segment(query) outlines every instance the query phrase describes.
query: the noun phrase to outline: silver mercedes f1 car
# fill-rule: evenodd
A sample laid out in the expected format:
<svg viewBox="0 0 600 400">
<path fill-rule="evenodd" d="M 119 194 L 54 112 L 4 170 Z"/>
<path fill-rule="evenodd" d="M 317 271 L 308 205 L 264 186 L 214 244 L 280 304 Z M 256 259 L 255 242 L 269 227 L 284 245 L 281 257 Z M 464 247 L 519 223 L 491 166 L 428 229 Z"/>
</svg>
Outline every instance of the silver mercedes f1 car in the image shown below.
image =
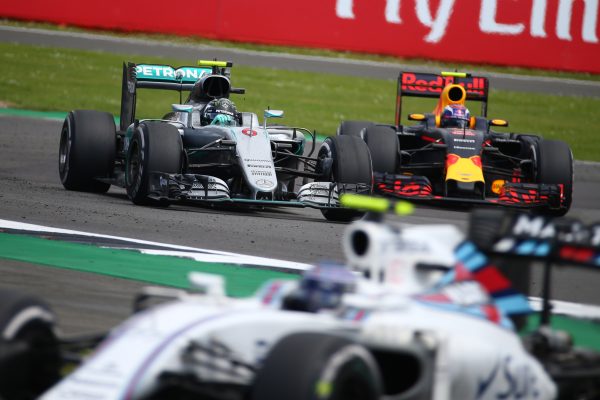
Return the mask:
<svg viewBox="0 0 600 400">
<path fill-rule="evenodd" d="M 473 230 L 480 243 L 469 240 L 460 242 L 453 253 L 449 248 L 458 242 L 455 228 L 437 226 L 400 228 L 369 219 L 350 225 L 343 240 L 348 265 L 319 264 L 298 279 L 269 281 L 252 297 L 240 299 L 226 298 L 221 277 L 193 273 L 189 279 L 196 292 L 151 287 L 136 297 L 134 315 L 108 333 L 92 337 L 63 339 L 54 334 L 54 317 L 48 306 L 37 298 L 0 290 L 0 396 L 6 400 L 38 397 L 42 399 L 200 399 L 297 400 L 320 399 L 336 400 L 473 399 L 597 399 L 600 394 L 600 353 L 573 347 L 567 335 L 550 328 L 549 291 L 545 292 L 541 327 L 523 338 L 515 331 L 513 317 L 530 311 L 529 303 L 488 259 L 491 254 L 498 260 L 519 260 L 575 264 L 598 269 L 600 251 L 597 227 L 578 224 L 560 225 L 542 217 L 511 215 L 491 218 L 489 214 L 479 219 L 480 225 Z"/>
<path fill-rule="evenodd" d="M 128 196 L 135 204 L 164 206 L 176 200 L 216 205 L 233 204 L 264 207 L 273 206 L 307 207 L 318 208 L 329 221 L 348 221 L 361 215 L 354 210 L 339 207 L 339 194 L 344 193 L 372 193 L 372 173 L 370 156 L 366 144 L 357 138 L 335 137 L 326 139 L 315 156 L 315 135 L 307 129 L 280 125 L 267 125 L 267 119 L 283 117 L 283 111 L 266 109 L 262 125 L 255 113 L 238 111 L 229 99 L 230 95 L 245 93 L 245 89 L 233 88 L 230 81 L 231 63 L 218 61 L 199 61 L 197 67 L 178 67 L 129 63 L 123 65 L 120 123 L 117 130 L 112 115 L 103 111 L 76 110 L 69 113 L 62 127 L 59 154 L 59 173 L 63 186 L 69 190 L 105 192 L 113 185 L 126 188 Z M 172 90 L 189 93 L 187 101 L 172 105 L 171 111 L 159 119 L 136 120 L 137 89 L 159 89 Z M 299 190 L 294 186 L 301 181 Z"/>
</svg>

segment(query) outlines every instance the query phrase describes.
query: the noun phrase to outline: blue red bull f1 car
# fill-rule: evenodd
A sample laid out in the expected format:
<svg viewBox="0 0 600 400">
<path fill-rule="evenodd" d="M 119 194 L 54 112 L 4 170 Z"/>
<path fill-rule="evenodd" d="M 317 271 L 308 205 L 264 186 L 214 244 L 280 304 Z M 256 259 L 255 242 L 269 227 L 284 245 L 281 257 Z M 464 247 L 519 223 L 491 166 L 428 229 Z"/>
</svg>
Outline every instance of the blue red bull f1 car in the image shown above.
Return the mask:
<svg viewBox="0 0 600 400">
<path fill-rule="evenodd" d="M 395 125 L 386 125 L 363 121 L 343 121 L 338 129 L 338 135 L 360 136 L 368 145 L 373 163 L 375 192 L 396 197 L 430 202 L 464 204 L 487 204 L 536 209 L 547 214 L 562 215 L 567 213 L 572 202 L 573 180 L 573 159 L 571 150 L 565 142 L 545 139 L 537 135 L 495 132 L 493 127 L 508 127 L 508 121 L 487 118 L 489 83 L 488 78 L 453 72 L 442 72 L 441 74 L 402 72 L 398 79 Z M 439 99 L 432 113 L 409 114 L 407 119 L 418 122 L 412 126 L 402 126 L 401 121 L 403 99 L 408 96 Z M 472 116 L 466 106 L 467 101 L 481 103 L 480 116 Z"/>
</svg>

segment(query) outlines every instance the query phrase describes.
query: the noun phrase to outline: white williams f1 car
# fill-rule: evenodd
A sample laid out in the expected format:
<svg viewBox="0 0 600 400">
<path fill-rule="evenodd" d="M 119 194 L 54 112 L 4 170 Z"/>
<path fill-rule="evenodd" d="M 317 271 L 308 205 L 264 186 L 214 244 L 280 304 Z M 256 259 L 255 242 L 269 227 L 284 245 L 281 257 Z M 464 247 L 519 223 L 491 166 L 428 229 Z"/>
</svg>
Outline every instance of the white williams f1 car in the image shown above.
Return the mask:
<svg viewBox="0 0 600 400">
<path fill-rule="evenodd" d="M 7 400 L 41 395 L 41 399 L 173 399 L 322 400 L 487 399 L 597 399 L 600 392 L 600 355 L 571 347 L 566 337 L 545 326 L 523 340 L 512 327 L 511 316 L 530 311 L 529 304 L 488 260 L 487 256 L 471 241 L 460 242 L 454 255 L 445 252 L 453 236 L 439 238 L 440 227 L 401 229 L 368 219 L 350 226 L 343 241 L 349 266 L 319 264 L 296 280 L 267 282 L 254 297 L 242 299 L 225 298 L 222 278 L 193 273 L 189 278 L 197 293 L 150 287 L 136 299 L 134 316 L 99 338 L 61 339 L 54 336 L 52 313 L 41 301 L 11 292 L 1 292 L 0 334 L 0 396 Z M 544 235 L 523 228 L 531 217 L 509 216 L 492 230 L 484 226 L 479 232 L 488 232 L 489 252 L 499 256 L 575 263 L 597 266 L 599 249 L 582 235 L 569 235 L 543 219 Z M 61 377 L 64 366 L 77 362 L 81 352 L 95 346 L 95 351 L 71 373 Z M 568 246 L 594 256 L 585 260 Z M 414 257 L 410 256 L 438 252 L 438 257 Z M 590 232 L 579 224 L 578 233 Z M 156 299 L 168 300 L 157 305 Z"/>
<path fill-rule="evenodd" d="M 244 93 L 244 89 L 230 87 L 230 63 L 217 61 L 200 61 L 198 67 L 173 67 L 165 65 L 138 65 L 131 63 L 123 66 L 120 125 L 117 130 L 111 113 L 78 109 L 69 113 L 62 127 L 59 155 L 59 173 L 64 187 L 69 190 L 105 192 L 113 185 L 126 188 L 129 198 L 136 204 L 165 206 L 174 201 L 185 201 L 208 204 L 234 204 L 238 205 L 308 207 L 318 208 L 329 221 L 348 221 L 361 215 L 355 211 L 339 207 L 339 193 L 370 193 L 372 189 L 372 173 L 370 156 L 366 144 L 357 138 L 327 138 L 314 158 L 315 135 L 306 129 L 279 125 L 267 125 L 267 119 L 283 117 L 283 111 L 266 110 L 262 126 L 256 114 L 238 111 L 229 99 L 230 94 Z M 137 89 L 163 89 L 189 93 L 187 101 L 172 105 L 172 110 L 160 119 L 136 120 Z M 298 178 L 303 178 L 303 185 L 297 190 L 295 186 Z M 307 137 L 313 140 L 307 147 Z"/>
</svg>

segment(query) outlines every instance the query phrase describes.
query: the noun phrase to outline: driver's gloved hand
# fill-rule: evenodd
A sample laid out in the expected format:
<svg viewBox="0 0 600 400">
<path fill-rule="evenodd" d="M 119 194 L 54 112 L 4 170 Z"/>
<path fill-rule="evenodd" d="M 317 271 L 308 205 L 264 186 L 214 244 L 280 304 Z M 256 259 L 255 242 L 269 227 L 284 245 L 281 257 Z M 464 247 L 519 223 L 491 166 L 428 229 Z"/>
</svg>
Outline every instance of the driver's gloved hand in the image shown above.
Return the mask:
<svg viewBox="0 0 600 400">
<path fill-rule="evenodd" d="M 216 116 L 211 123 L 211 125 L 220 125 L 224 126 L 231 125 L 232 119 L 230 116 L 220 114 Z"/>
</svg>

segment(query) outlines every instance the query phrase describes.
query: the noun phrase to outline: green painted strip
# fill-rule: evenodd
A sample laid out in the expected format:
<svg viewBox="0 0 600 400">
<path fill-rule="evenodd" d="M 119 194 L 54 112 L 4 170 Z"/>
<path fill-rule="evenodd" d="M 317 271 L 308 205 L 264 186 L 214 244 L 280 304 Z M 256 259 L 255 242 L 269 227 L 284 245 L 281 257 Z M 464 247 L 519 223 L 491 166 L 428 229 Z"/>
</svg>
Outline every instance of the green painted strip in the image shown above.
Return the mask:
<svg viewBox="0 0 600 400">
<path fill-rule="evenodd" d="M 0 108 L 0 115 L 17 116 L 21 117 L 36 118 L 53 119 L 62 120 L 66 117 L 67 113 L 65 112 L 38 111 L 30 110 L 25 110 L 9 108 Z"/>
<path fill-rule="evenodd" d="M 280 272 L 220 263 L 206 263 L 184 258 L 142 254 L 136 251 L 101 248 L 95 246 L 43 239 L 22 235 L 0 234 L 0 258 L 10 259 L 59 268 L 88 272 L 182 288 L 189 288 L 187 277 L 188 273 L 193 271 L 217 274 L 225 278 L 227 295 L 236 297 L 249 296 L 261 285 L 270 279 L 296 279 L 297 275 Z"/>
</svg>

